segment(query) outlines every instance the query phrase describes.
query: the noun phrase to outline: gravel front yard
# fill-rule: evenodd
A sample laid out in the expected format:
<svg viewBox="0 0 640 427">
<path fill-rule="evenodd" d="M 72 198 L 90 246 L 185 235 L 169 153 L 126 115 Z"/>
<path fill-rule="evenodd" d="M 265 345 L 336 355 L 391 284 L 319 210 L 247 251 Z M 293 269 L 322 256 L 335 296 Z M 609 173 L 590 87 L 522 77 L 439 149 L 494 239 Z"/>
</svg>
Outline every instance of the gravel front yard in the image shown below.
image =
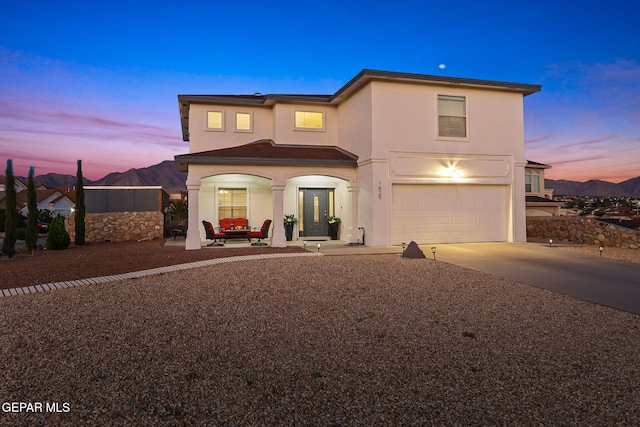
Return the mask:
<svg viewBox="0 0 640 427">
<path fill-rule="evenodd" d="M 640 317 L 441 262 L 403 259 L 395 255 L 356 256 L 279 259 L 224 264 L 140 279 L 0 299 L 1 332 L 0 385 L 3 402 L 57 402 L 62 412 L 0 413 L 0 425 L 253 425 L 347 425 L 546 426 L 640 425 L 640 398 L 636 390 L 640 371 Z"/>
</svg>

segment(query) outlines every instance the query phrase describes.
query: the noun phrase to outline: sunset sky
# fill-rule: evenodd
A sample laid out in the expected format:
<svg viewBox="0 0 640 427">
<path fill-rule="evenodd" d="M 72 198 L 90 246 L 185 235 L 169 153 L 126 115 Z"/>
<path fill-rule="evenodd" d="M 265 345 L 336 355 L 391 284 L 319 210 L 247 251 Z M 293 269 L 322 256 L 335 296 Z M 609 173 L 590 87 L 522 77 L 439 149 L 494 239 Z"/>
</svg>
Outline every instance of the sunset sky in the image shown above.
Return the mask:
<svg viewBox="0 0 640 427">
<path fill-rule="evenodd" d="M 99 2 L 26 0 L 19 2 L 5 2 L 0 10 L 0 174 L 4 174 L 7 158 L 12 158 L 16 175 L 25 175 L 33 164 L 38 175 L 50 172 L 76 174 L 76 159 L 83 159 L 83 176 L 95 180 L 111 172 L 150 166 L 188 151 L 188 143 L 181 140 L 177 94 L 333 93 L 364 68 L 543 85 L 542 91 L 525 98 L 525 144 L 527 159 L 552 165 L 546 178 L 579 180 L 600 179 L 617 183 L 640 175 L 640 0 L 582 1 L 547 0 L 525 1 L 376 1 L 329 0 L 301 3 L 280 0 L 232 2 L 200 1 L 120 1 Z"/>
</svg>

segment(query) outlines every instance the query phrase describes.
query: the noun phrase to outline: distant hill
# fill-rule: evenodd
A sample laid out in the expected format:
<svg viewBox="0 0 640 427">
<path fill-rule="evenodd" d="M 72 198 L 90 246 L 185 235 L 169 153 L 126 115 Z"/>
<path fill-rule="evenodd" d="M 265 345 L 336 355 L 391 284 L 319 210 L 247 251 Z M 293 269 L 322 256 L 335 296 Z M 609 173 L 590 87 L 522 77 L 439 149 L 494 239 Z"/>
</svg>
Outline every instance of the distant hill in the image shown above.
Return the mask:
<svg viewBox="0 0 640 427">
<path fill-rule="evenodd" d="M 112 173 L 99 180 L 91 182 L 91 185 L 108 185 L 112 186 L 123 185 L 133 186 L 138 185 L 161 185 L 166 192 L 178 192 L 182 190 L 186 190 L 186 173 L 182 173 L 178 172 L 177 167 L 174 161 L 167 160 L 155 165 L 146 168 L 132 169 L 122 173 Z"/>
<path fill-rule="evenodd" d="M 158 186 L 162 186 L 165 191 L 169 193 L 175 193 L 186 190 L 186 173 L 182 173 L 178 172 L 177 167 L 174 161 L 168 160 L 146 168 L 132 169 L 121 173 L 117 172 L 112 173 L 96 181 L 92 181 L 85 178 L 84 185 L 135 186 L 151 185 Z M 76 183 L 76 175 L 68 175 L 49 173 L 50 174 L 40 175 L 34 177 L 35 182 L 42 184 L 49 188 L 53 188 L 74 187 Z M 23 182 L 27 183 L 27 178 L 19 177 Z"/>
<path fill-rule="evenodd" d="M 605 181 L 597 180 L 591 180 L 583 182 L 564 180 L 555 180 L 545 179 L 545 187 L 554 189 L 554 196 L 560 196 L 564 195 L 571 196 L 592 196 L 597 197 L 612 196 L 635 197 L 640 197 L 640 176 L 617 184 Z"/>
</svg>

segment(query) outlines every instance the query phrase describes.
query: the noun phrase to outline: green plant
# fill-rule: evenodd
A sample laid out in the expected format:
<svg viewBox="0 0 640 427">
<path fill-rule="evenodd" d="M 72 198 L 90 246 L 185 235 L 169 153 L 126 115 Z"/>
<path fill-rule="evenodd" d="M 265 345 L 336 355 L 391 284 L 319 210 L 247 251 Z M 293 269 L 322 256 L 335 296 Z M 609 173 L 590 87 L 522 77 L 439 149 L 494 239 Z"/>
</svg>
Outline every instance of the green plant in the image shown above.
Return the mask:
<svg viewBox="0 0 640 427">
<path fill-rule="evenodd" d="M 48 224 L 52 222 L 54 218 L 52 213 L 50 210 L 44 209 L 38 209 L 38 220 L 40 221 Z"/>
<path fill-rule="evenodd" d="M 64 220 L 64 216 L 57 216 L 50 225 L 49 230 L 47 237 L 46 245 L 47 249 L 56 250 L 62 250 L 68 248 L 70 244 L 70 237 L 68 233 L 65 228 Z"/>
<path fill-rule="evenodd" d="M 298 219 L 297 218 L 296 219 L 294 214 L 289 214 L 291 215 L 284 215 L 284 220 L 283 218 L 284 225 L 294 225 L 298 223 Z"/>
<path fill-rule="evenodd" d="M 32 165 L 29 171 L 27 193 L 27 204 L 28 210 L 27 221 L 24 238 L 28 253 L 34 253 L 36 249 L 38 235 L 37 218 L 38 214 L 37 209 L 37 203 L 34 179 L 34 168 Z"/>
<path fill-rule="evenodd" d="M 4 235 L 2 252 L 10 258 L 13 258 L 16 252 L 15 246 L 16 238 L 16 222 L 17 212 L 16 205 L 17 201 L 16 198 L 15 179 L 13 173 L 12 159 L 7 159 L 7 164 L 5 180 L 5 205 L 6 209 L 5 216 L 5 235 Z"/>
<path fill-rule="evenodd" d="M 85 200 L 83 184 L 82 167 L 82 161 L 78 159 L 77 164 L 76 196 L 75 211 L 75 230 L 74 241 L 76 245 L 83 245 L 85 242 Z"/>
<path fill-rule="evenodd" d="M 16 229 L 16 240 L 19 240 L 26 241 L 27 229 L 22 227 Z"/>
<path fill-rule="evenodd" d="M 339 217 L 333 216 L 328 216 L 327 219 L 328 224 L 341 223 L 341 219 Z"/>
</svg>

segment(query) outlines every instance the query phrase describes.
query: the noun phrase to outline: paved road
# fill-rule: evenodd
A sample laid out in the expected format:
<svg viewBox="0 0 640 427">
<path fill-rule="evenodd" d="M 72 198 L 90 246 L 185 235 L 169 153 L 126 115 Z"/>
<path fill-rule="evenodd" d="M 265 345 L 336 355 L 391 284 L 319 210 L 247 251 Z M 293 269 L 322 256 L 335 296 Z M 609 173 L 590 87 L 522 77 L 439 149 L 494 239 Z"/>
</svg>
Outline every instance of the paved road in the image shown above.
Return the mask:
<svg viewBox="0 0 640 427">
<path fill-rule="evenodd" d="M 477 244 L 444 244 L 436 245 L 436 256 L 438 260 L 474 269 L 571 296 L 640 315 L 640 264 L 632 263 L 575 253 L 539 243 L 479 243 Z M 427 256 L 431 255 L 430 246 L 420 246 Z"/>
</svg>

